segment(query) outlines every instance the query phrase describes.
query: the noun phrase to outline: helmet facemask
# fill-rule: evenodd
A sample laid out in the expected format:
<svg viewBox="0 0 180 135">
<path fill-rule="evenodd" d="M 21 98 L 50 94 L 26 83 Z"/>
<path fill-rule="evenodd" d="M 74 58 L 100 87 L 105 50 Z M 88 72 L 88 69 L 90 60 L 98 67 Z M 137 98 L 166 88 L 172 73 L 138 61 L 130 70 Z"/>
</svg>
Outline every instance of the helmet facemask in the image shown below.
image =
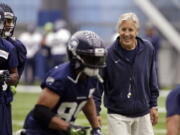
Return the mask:
<svg viewBox="0 0 180 135">
<path fill-rule="evenodd" d="M 15 25 L 16 27 L 16 20 L 17 20 L 16 16 L 13 15 L 15 14 L 8 12 L 6 12 L 4 13 L 5 17 L 5 22 L 4 26 L 3 35 L 5 37 L 9 37 L 13 36 Z"/>
<path fill-rule="evenodd" d="M 83 72 L 88 76 L 93 77 L 98 75 L 99 73 L 99 69 L 98 68 L 94 68 L 84 67 Z"/>
<path fill-rule="evenodd" d="M 85 53 L 81 52 L 81 54 L 79 51 L 80 58 L 83 60 L 81 60 L 84 67 L 83 72 L 84 73 L 88 76 L 91 77 L 97 77 L 100 82 L 103 83 L 103 80 L 99 73 L 99 69 L 105 67 L 105 59 L 106 53 L 104 48 L 97 48 L 93 49 L 87 50 L 89 51 Z"/>
</svg>

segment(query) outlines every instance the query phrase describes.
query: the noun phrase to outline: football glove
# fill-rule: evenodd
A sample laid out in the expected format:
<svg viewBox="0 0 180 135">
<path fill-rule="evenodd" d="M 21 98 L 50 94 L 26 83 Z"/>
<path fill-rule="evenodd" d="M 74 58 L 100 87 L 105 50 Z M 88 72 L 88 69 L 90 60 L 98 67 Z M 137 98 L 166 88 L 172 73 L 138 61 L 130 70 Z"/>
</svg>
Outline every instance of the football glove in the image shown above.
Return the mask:
<svg viewBox="0 0 180 135">
<path fill-rule="evenodd" d="M 16 86 L 10 86 L 11 90 L 14 96 L 16 93 Z"/>
<path fill-rule="evenodd" d="M 1 83 L 6 82 L 8 82 L 10 79 L 10 74 L 8 70 L 0 70 L 0 81 Z"/>
<path fill-rule="evenodd" d="M 87 129 L 91 128 L 90 127 L 86 127 L 77 125 L 70 124 L 68 131 L 68 135 L 86 135 L 87 133 Z"/>
<path fill-rule="evenodd" d="M 91 131 L 91 135 L 103 135 L 103 133 L 102 133 L 100 128 L 93 128 Z"/>
</svg>

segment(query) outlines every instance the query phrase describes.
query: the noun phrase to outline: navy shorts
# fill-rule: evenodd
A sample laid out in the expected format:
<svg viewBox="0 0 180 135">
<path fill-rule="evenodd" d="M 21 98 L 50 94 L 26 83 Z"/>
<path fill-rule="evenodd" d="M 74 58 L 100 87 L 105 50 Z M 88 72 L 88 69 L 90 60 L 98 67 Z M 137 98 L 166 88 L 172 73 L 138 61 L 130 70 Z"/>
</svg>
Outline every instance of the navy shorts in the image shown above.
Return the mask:
<svg viewBox="0 0 180 135">
<path fill-rule="evenodd" d="M 167 117 L 177 114 L 180 115 L 180 86 L 177 87 L 171 91 L 167 97 L 166 102 Z"/>
</svg>

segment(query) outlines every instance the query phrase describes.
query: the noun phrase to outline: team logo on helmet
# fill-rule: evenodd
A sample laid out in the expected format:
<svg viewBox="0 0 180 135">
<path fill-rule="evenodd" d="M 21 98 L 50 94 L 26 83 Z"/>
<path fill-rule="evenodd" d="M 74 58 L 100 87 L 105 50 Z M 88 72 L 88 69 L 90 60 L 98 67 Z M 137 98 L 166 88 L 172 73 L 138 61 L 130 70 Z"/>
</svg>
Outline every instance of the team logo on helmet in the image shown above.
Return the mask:
<svg viewBox="0 0 180 135">
<path fill-rule="evenodd" d="M 51 84 L 56 80 L 54 78 L 49 76 L 48 78 L 47 76 L 46 83 Z"/>
<path fill-rule="evenodd" d="M 72 50 L 70 51 L 75 51 L 79 43 L 77 40 L 73 39 L 72 39 L 69 44 L 68 47 L 68 49 Z"/>
</svg>

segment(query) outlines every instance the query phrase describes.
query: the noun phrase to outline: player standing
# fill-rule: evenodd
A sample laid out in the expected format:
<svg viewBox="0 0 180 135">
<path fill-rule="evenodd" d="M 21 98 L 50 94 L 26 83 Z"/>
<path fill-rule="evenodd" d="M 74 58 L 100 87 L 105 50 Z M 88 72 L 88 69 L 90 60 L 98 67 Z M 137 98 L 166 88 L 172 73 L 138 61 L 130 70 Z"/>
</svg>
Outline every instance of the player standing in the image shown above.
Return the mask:
<svg viewBox="0 0 180 135">
<path fill-rule="evenodd" d="M 17 18 L 14 13 L 10 6 L 6 4 L 2 3 L 0 3 L 0 6 L 4 11 L 5 22 L 3 31 L 2 36 L 12 44 L 13 44 L 16 49 L 17 52 L 18 62 L 19 63 L 17 69 L 18 67 L 18 71 L 19 77 L 20 78 L 23 72 L 25 65 L 26 61 L 26 57 L 27 51 L 25 47 L 22 42 L 18 40 L 13 36 L 16 25 L 16 22 Z M 11 86 L 12 91 L 15 93 L 16 91 L 15 87 Z"/>
<path fill-rule="evenodd" d="M 10 85 L 16 85 L 18 81 L 19 77 L 17 68 L 18 64 L 17 55 L 16 51 L 13 45 L 9 42 L 2 38 L 3 34 L 4 24 L 5 22 L 4 13 L 3 9 L 0 9 L 0 123 L 0 135 L 12 135 L 12 129 L 11 110 L 11 102 L 13 99 L 12 93 L 10 87 Z"/>
</svg>

